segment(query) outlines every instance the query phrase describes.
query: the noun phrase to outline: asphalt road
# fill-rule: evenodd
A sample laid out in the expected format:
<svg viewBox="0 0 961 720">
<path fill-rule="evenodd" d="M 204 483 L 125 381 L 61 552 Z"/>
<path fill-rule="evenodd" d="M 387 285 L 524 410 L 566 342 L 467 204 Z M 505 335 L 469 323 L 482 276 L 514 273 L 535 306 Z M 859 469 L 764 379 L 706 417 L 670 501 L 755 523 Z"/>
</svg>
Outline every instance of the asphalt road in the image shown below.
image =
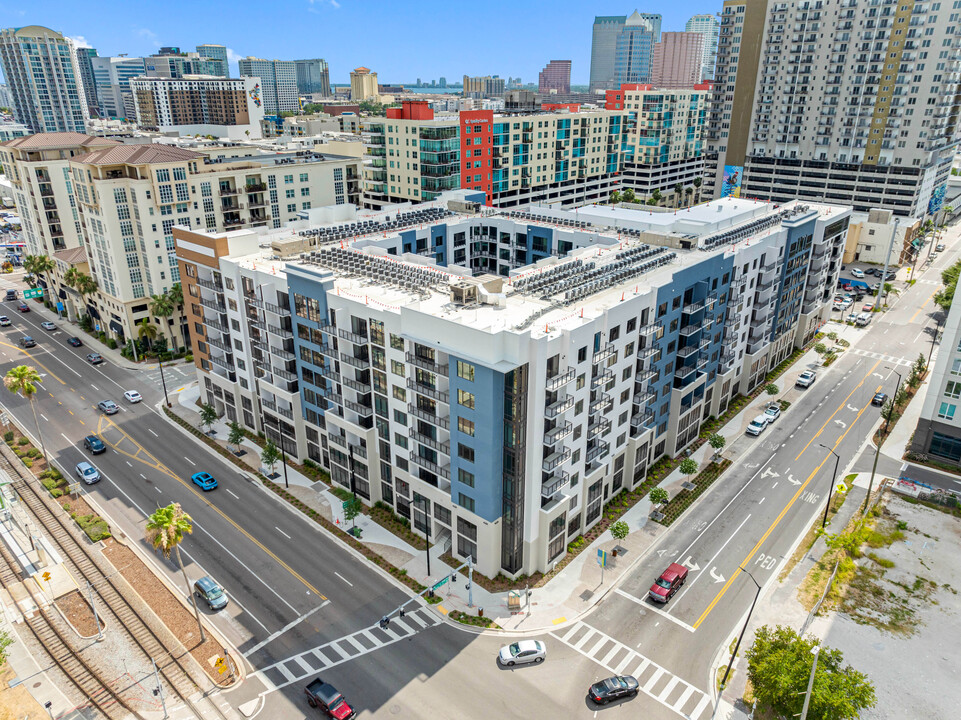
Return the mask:
<svg viewBox="0 0 961 720">
<path fill-rule="evenodd" d="M 643 690 L 639 698 L 602 708 L 603 715 L 661 718 L 710 716 L 710 671 L 741 625 L 757 590 L 774 580 L 791 546 L 823 513 L 834 471 L 834 450 L 840 458 L 839 471 L 869 469 L 874 453 L 868 441 L 880 418 L 870 400 L 879 388 L 892 395 L 897 378 L 930 343 L 934 327 L 932 299 L 940 271 L 954 253 L 949 249 L 891 309 L 866 328 L 844 330 L 854 345 L 806 391 L 780 385 L 791 406 L 760 438 L 727 438 L 736 463 L 588 617 L 542 636 L 550 651 L 547 664 L 504 670 L 494 660 L 501 638 L 473 635 L 432 621 L 420 610 L 384 632 L 373 627 L 378 617 L 404 600 L 405 594 L 223 461 L 170 425 L 154 408 L 161 398 L 155 377 L 109 365 L 91 367 L 82 359 L 86 351 L 65 345 L 66 333 L 39 330 L 40 312 L 16 317 L 12 302 L 3 305 L 15 324 L 0 334 L 0 362 L 3 371 L 25 360 L 15 341 L 25 328 L 40 344 L 28 352 L 46 375 L 39 403 L 43 434 L 54 457 L 69 469 L 85 455 L 79 447 L 83 435 L 98 429 L 112 448 L 93 460 L 107 479 L 90 489 L 130 537 L 142 536 L 144 512 L 176 500 L 193 516 L 197 529 L 185 542 L 193 578 L 207 571 L 224 584 L 234 602 L 215 619 L 259 670 L 231 698 L 234 705 L 267 692 L 262 717 L 309 717 L 302 695 L 302 679 L 322 674 L 355 701 L 363 717 L 594 717 L 598 710 L 584 698 L 590 682 L 617 673 L 636 674 Z M 690 566 L 686 586 L 663 608 L 644 599 L 651 582 L 671 560 Z M 188 481 L 199 468 L 213 473 L 223 485 L 206 496 Z M 29 429 L 34 422 L 26 401 L 8 394 L 5 403 Z M 107 397 L 120 403 L 124 411 L 108 419 L 96 412 L 96 401 Z M 138 389 L 146 399 L 138 406 L 123 405 L 124 389 Z M 898 470 L 883 455 L 879 471 L 890 475 Z"/>
</svg>

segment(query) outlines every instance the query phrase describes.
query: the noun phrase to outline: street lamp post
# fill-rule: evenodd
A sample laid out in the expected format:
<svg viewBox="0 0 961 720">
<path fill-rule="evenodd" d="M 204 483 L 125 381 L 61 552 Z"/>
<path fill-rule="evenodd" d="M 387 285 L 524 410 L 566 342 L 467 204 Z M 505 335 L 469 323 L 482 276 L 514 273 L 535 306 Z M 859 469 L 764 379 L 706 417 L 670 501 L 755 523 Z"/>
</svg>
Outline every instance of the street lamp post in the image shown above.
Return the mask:
<svg viewBox="0 0 961 720">
<path fill-rule="evenodd" d="M 425 516 L 425 529 L 426 545 L 427 573 L 428 579 L 431 575 L 430 564 L 430 527 L 431 523 L 430 516 L 428 509 L 428 499 L 423 496 L 418 496 L 423 503 L 423 508 Z"/>
<path fill-rule="evenodd" d="M 813 657 L 812 669 L 810 675 L 801 714 L 800 716 L 801 720 L 806 720 L 809 706 L 810 699 L 813 687 L 819 654 L 820 649 L 820 645 L 815 645 L 811 650 Z"/>
<path fill-rule="evenodd" d="M 820 447 L 827 449 L 835 456 L 835 466 L 831 481 L 831 487 L 827 499 L 824 515 L 822 522 L 822 530 L 825 528 L 828 516 L 828 512 L 830 507 L 831 499 L 833 495 L 834 488 L 837 477 L 839 462 L 839 456 L 834 450 L 823 444 L 819 443 Z"/>
<path fill-rule="evenodd" d="M 885 422 L 882 440 L 887 437 L 890 419 L 896 408 L 897 402 L 897 398 L 902 380 L 901 374 L 889 367 L 885 366 L 885 367 L 898 376 L 898 381 L 895 392 L 892 398 L 892 406 L 890 411 L 885 419 Z"/>
<path fill-rule="evenodd" d="M 733 651 L 728 665 L 720 685 L 720 689 L 712 717 L 713 720 L 716 715 L 719 705 L 721 697 L 721 693 L 726 685 L 729 675 L 742 641 L 754 609 L 762 588 L 752 574 L 743 567 L 738 568 L 749 577 L 755 585 L 757 590 Z"/>
<path fill-rule="evenodd" d="M 876 452 L 871 474 L 867 495 L 862 510 L 862 515 L 866 512 L 869 504 L 880 453 L 880 447 L 886 437 L 890 415 L 894 412 L 897 395 L 899 391 L 901 382 L 901 374 L 887 366 L 883 367 L 898 375 L 898 383 L 892 401 L 891 412 L 885 420 L 884 429 L 876 445 Z"/>
<path fill-rule="evenodd" d="M 162 384 L 163 389 L 165 398 L 165 403 L 168 408 L 172 407 L 171 406 L 168 395 L 163 368 L 161 353 L 158 353 L 158 362 Z"/>
<path fill-rule="evenodd" d="M 942 316 L 942 313 L 939 312 L 936 317 L 936 329 L 932 340 L 926 365 L 928 367 L 930 367 L 930 364 L 933 353 L 934 348 L 937 343 L 939 332 L 940 334 L 940 328 Z"/>
</svg>

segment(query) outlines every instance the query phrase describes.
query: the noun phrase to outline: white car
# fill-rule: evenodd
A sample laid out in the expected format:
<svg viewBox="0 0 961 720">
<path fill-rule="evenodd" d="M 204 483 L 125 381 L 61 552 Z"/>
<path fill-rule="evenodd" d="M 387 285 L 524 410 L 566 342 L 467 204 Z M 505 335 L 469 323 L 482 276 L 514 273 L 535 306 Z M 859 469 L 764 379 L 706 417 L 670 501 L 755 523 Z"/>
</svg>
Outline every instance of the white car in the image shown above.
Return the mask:
<svg viewBox="0 0 961 720">
<path fill-rule="evenodd" d="M 861 279 L 865 278 L 865 274 L 862 270 L 858 269 L 852 269 L 851 271 L 851 275 L 856 278 Z"/>
<path fill-rule="evenodd" d="M 11 322 L 9 318 L 8 317 L 4 315 L 0 315 L 0 326 L 10 326 Z"/>
<path fill-rule="evenodd" d="M 808 388 L 812 385 L 816 378 L 816 373 L 810 370 L 806 370 L 800 374 L 795 383 L 796 387 Z"/>
<path fill-rule="evenodd" d="M 775 403 L 768 406 L 765 410 L 765 415 L 768 419 L 768 423 L 772 423 L 777 420 L 781 413 L 781 409 L 779 404 Z"/>
<path fill-rule="evenodd" d="M 542 663 L 546 658 L 546 647 L 543 642 L 534 640 L 521 640 L 501 648 L 498 658 L 501 663 L 507 666 L 513 666 L 517 664 L 534 663 Z"/>
<path fill-rule="evenodd" d="M 767 426 L 769 421 L 767 415 L 762 414 L 754 418 L 749 425 L 746 431 L 748 435 L 756 436 L 760 435 Z"/>
<path fill-rule="evenodd" d="M 131 390 L 124 393 L 124 397 L 128 402 L 133 403 L 138 403 L 142 401 L 142 397 L 140 393 L 136 391 Z"/>
<path fill-rule="evenodd" d="M 56 325 L 52 322 L 48 321 L 41 322 L 41 328 L 48 331 L 52 331 L 56 329 Z"/>
</svg>

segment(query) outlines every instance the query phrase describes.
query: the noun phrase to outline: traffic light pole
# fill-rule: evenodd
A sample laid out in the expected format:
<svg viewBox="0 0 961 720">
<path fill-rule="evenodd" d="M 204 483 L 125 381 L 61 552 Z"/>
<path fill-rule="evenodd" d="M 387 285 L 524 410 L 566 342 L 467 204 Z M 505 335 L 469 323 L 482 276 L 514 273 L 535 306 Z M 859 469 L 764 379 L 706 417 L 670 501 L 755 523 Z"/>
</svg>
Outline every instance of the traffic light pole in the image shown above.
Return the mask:
<svg viewBox="0 0 961 720">
<path fill-rule="evenodd" d="M 466 567 L 468 570 L 468 607 L 473 607 L 472 602 L 472 582 L 473 562 L 472 557 L 468 557 L 468 560 L 455 569 L 451 571 L 449 576 L 445 576 L 443 580 L 437 582 L 421 591 L 417 597 L 424 597 L 432 591 L 436 590 L 446 583 L 450 584 L 448 598 L 450 595 L 450 587 L 455 582 L 456 574 Z M 386 629 L 389 625 L 391 616 L 396 613 L 399 617 L 404 617 L 406 612 L 405 608 L 410 604 L 415 602 L 415 598 L 411 598 L 393 610 L 384 615 L 379 622 L 379 628 Z"/>
</svg>

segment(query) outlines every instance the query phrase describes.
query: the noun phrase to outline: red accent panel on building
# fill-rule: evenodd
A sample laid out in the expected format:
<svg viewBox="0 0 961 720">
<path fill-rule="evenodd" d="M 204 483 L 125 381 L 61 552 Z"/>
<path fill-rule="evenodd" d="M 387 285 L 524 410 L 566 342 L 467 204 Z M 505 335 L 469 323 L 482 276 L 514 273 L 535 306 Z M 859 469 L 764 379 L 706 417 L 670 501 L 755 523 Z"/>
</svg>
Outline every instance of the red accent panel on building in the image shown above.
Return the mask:
<svg viewBox="0 0 961 720">
<path fill-rule="evenodd" d="M 605 90 L 605 109 L 610 110 L 624 110 L 624 96 L 627 91 L 649 91 L 655 89 L 653 85 L 649 84 L 623 83 L 619 89 L 615 90 Z"/>
<path fill-rule="evenodd" d="M 433 110 L 429 105 L 428 101 L 418 100 L 404 100 L 401 108 L 388 108 L 386 112 L 387 118 L 394 119 L 423 120 L 434 120 L 434 114 Z"/>
<path fill-rule="evenodd" d="M 463 111 L 459 112 L 460 128 L 460 162 L 461 188 L 485 191 L 488 205 L 492 202 L 492 184 L 493 110 L 482 110 L 480 111 Z M 479 161 L 480 167 L 474 167 Z M 479 180 L 474 179 L 479 176 Z"/>
<path fill-rule="evenodd" d="M 576 103 L 542 103 L 542 110 L 550 112 L 566 109 L 573 113 L 580 112 L 580 104 Z"/>
<path fill-rule="evenodd" d="M 713 90 L 714 82 L 709 80 L 704 81 L 704 82 L 694 85 L 692 89 L 699 91 L 709 91 Z"/>
</svg>

